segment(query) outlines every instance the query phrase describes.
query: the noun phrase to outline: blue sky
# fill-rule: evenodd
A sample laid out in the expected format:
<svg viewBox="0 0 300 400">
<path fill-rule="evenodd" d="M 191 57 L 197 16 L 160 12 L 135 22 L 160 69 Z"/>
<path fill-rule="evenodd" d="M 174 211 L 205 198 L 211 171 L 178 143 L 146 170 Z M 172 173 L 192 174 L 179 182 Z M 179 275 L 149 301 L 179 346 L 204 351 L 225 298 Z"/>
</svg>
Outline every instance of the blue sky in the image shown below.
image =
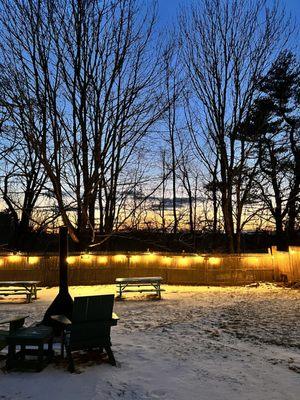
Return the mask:
<svg viewBox="0 0 300 400">
<path fill-rule="evenodd" d="M 180 7 L 188 6 L 193 3 L 197 2 L 197 0 L 157 0 L 158 4 L 158 23 L 162 28 L 165 26 L 172 26 L 172 24 L 176 19 L 177 12 Z M 296 28 L 298 31 L 298 35 L 294 36 L 290 43 L 292 46 L 291 50 L 297 54 L 300 54 L 300 46 L 298 38 L 299 38 L 300 26 L 300 0 L 278 0 L 280 4 L 284 5 L 287 13 L 291 14 L 292 18 L 295 18 Z M 274 4 L 275 0 L 267 0 L 270 5 Z"/>
<path fill-rule="evenodd" d="M 195 0 L 158 0 L 159 10 L 159 18 L 162 24 L 172 21 L 172 18 L 176 16 L 177 9 L 179 5 L 186 5 L 191 4 Z M 286 9 L 294 16 L 300 21 L 300 0 L 279 0 L 281 3 L 286 5 Z M 274 0 L 269 0 L 269 3 L 272 4 Z"/>
</svg>

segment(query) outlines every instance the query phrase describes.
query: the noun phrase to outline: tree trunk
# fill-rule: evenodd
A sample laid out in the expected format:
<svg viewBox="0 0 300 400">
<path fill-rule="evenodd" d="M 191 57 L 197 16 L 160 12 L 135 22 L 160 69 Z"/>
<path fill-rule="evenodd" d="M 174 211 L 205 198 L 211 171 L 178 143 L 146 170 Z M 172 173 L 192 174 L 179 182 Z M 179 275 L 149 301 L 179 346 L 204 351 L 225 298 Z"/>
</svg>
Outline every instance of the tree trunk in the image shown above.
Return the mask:
<svg viewBox="0 0 300 400">
<path fill-rule="evenodd" d="M 280 209 L 276 208 L 275 210 L 275 214 L 276 234 L 276 241 L 277 249 L 283 251 L 287 250 L 287 246 L 286 237 L 285 233 L 283 229 L 283 225 L 282 214 Z"/>
</svg>

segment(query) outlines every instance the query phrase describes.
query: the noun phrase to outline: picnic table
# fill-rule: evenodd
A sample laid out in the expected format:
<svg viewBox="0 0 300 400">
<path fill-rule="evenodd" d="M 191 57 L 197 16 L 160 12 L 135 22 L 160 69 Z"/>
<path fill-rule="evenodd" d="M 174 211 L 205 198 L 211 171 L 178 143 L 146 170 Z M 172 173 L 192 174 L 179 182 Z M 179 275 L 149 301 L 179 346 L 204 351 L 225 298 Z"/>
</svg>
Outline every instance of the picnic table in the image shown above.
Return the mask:
<svg viewBox="0 0 300 400">
<path fill-rule="evenodd" d="M 165 290 L 160 287 L 163 277 L 132 277 L 130 278 L 116 278 L 115 283 L 116 281 L 118 293 L 118 298 L 121 299 L 124 292 L 140 292 L 138 293 L 147 292 L 156 292 L 158 299 L 161 299 L 161 292 Z"/>
<path fill-rule="evenodd" d="M 37 285 L 41 282 L 39 281 L 0 281 L 0 296 L 23 295 L 25 295 L 27 303 L 31 303 L 31 300 L 37 299 Z"/>
</svg>

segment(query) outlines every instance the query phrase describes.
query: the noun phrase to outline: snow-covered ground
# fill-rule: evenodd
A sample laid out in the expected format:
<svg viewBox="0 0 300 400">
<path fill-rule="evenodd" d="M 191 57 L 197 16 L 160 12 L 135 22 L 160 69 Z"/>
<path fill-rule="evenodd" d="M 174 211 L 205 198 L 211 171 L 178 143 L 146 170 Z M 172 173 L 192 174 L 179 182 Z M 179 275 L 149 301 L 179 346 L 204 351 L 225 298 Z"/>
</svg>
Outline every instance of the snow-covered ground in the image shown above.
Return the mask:
<svg viewBox="0 0 300 400">
<path fill-rule="evenodd" d="M 77 373 L 71 374 L 66 371 L 66 362 L 58 359 L 41 372 L 0 372 L 0 400 L 99 400 L 114 399 L 137 400 L 155 399 L 178 400 L 188 399 L 219 400 L 300 400 L 300 291 L 263 284 L 257 288 L 241 287 L 209 287 L 164 286 L 163 301 L 154 301 L 144 296 L 130 294 L 123 302 L 116 302 L 115 311 L 121 316 L 118 326 L 113 328 L 112 337 L 113 349 L 119 366 L 113 367 L 94 356 L 92 361 L 83 356 L 77 358 Z M 0 300 L 0 318 L 24 313 L 29 314 L 28 325 L 40 319 L 57 292 L 57 287 L 40 291 L 38 300 L 30 304 L 23 304 L 20 300 L 10 301 Z M 114 286 L 103 285 L 99 286 L 71 287 L 72 296 L 115 293 Z"/>
</svg>

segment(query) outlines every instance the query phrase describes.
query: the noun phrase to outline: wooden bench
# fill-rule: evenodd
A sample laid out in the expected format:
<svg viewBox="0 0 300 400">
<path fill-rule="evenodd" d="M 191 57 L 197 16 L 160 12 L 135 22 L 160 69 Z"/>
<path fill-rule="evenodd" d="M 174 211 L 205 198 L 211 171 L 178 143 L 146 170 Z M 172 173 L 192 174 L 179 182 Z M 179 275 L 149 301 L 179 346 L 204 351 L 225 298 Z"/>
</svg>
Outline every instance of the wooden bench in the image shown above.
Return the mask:
<svg viewBox="0 0 300 400">
<path fill-rule="evenodd" d="M 137 292 L 141 293 L 146 292 L 155 292 L 158 298 L 161 299 L 161 292 L 165 290 L 160 287 L 162 281 L 162 277 L 132 277 L 130 278 L 117 278 L 116 281 L 118 293 L 118 299 L 122 299 L 122 294 L 125 292 Z"/>
<path fill-rule="evenodd" d="M 5 297 L 9 296 L 24 295 L 26 296 L 26 302 L 29 303 L 34 299 L 37 299 L 37 292 L 39 289 L 38 290 L 37 285 L 41 282 L 37 281 L 0 281 L 0 296 L 5 296 Z"/>
</svg>

